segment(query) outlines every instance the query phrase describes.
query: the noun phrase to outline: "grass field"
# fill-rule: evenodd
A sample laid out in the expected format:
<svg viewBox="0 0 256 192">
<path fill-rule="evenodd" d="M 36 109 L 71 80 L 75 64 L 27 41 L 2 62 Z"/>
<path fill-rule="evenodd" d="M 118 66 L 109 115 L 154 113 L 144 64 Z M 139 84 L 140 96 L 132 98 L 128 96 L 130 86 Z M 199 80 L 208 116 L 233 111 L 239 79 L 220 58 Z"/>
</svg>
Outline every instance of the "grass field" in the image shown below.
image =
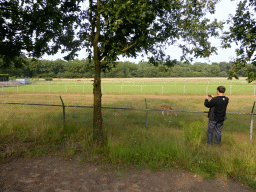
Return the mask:
<svg viewBox="0 0 256 192">
<path fill-rule="evenodd" d="M 115 165 L 129 165 L 144 166 L 156 169 L 171 166 L 183 168 L 203 175 L 207 178 L 215 178 L 219 176 L 230 177 L 243 182 L 256 190 L 256 148 L 255 144 L 256 132 L 253 133 L 253 141 L 249 141 L 250 115 L 229 115 L 224 125 L 221 148 L 214 147 L 210 148 L 206 145 L 207 139 L 207 114 L 201 113 L 190 113 L 180 112 L 177 117 L 173 115 L 163 116 L 161 111 L 149 111 L 148 116 L 148 131 L 145 127 L 146 112 L 137 110 L 103 109 L 103 126 L 108 138 L 108 144 L 104 150 L 91 148 L 92 130 L 92 109 L 66 107 L 66 114 L 65 127 L 63 127 L 62 107 L 36 106 L 10 105 L 0 104 L 0 152 L 1 158 L 20 155 L 26 158 L 51 154 L 68 156 L 83 155 L 92 162 L 110 162 Z M 102 107 L 120 107 L 124 108 L 145 109 L 145 97 L 148 109 L 159 109 L 162 104 L 170 105 L 176 110 L 199 111 L 207 111 L 203 104 L 205 93 L 185 93 L 160 94 L 155 90 L 152 94 L 138 93 L 111 93 L 103 90 Z M 68 92 L 52 93 L 40 91 L 30 92 L 2 92 L 0 96 L 0 102 L 61 104 L 59 96 L 61 95 L 65 105 L 78 105 L 93 106 L 93 96 L 91 92 Z M 230 102 L 228 108 L 228 112 L 235 112 L 250 113 L 256 96 L 242 93 L 229 95 L 227 91 Z M 208 79 L 204 81 L 201 78 L 200 83 L 207 83 Z M 117 79 L 115 83 L 126 83 Z M 114 80 L 105 80 L 104 84 Z M 216 87 L 210 94 L 215 94 Z M 147 80 L 152 83 L 152 79 Z"/>
<path fill-rule="evenodd" d="M 239 80 L 235 80 L 231 81 L 224 78 L 157 78 L 148 79 L 144 78 L 131 78 L 129 79 L 102 79 L 102 93 L 133 93 L 137 94 L 141 93 L 148 94 L 165 94 L 178 93 L 201 94 L 215 94 L 216 86 L 222 85 L 226 87 L 226 93 L 230 95 L 233 94 L 246 94 L 255 95 L 255 84 L 248 84 L 244 78 Z M 65 92 L 84 93 L 89 93 L 93 91 L 92 79 L 85 79 L 65 80 L 54 79 L 54 81 L 46 81 L 42 80 L 36 81 L 32 81 L 32 84 L 28 85 L 19 86 L 13 87 L 2 87 L 2 92 L 46 92 L 61 93 Z"/>
</svg>

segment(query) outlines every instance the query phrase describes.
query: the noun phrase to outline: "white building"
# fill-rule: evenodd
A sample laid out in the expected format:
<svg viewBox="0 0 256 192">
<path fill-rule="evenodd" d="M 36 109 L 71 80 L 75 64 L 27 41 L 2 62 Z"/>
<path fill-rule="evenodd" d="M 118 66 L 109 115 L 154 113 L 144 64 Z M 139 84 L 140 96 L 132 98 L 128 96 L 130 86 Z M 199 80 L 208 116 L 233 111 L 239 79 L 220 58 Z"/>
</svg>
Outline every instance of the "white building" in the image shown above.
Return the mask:
<svg viewBox="0 0 256 192">
<path fill-rule="evenodd" d="M 15 81 L 22 84 L 30 84 L 30 79 L 16 79 Z"/>
</svg>

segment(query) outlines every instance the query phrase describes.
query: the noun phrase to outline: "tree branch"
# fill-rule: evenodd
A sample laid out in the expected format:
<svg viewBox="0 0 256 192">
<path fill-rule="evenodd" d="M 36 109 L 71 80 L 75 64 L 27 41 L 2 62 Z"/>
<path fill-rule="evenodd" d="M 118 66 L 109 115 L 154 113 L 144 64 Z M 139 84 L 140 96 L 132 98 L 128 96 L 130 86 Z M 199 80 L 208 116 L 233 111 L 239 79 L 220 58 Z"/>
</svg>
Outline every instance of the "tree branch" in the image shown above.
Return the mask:
<svg viewBox="0 0 256 192">
<path fill-rule="evenodd" d="M 137 44 L 137 41 L 132 44 L 125 46 L 127 47 L 120 51 L 125 52 L 130 49 L 135 45 Z"/>
</svg>

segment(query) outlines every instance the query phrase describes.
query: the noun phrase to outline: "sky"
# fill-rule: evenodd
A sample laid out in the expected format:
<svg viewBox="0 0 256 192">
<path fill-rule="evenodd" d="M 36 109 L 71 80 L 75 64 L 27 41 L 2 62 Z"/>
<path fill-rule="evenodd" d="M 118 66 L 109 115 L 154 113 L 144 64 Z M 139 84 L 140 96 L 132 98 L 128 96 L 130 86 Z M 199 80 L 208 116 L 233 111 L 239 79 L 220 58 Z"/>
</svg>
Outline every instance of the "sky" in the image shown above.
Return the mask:
<svg viewBox="0 0 256 192">
<path fill-rule="evenodd" d="M 210 38 L 210 42 L 219 49 L 217 50 L 218 55 L 214 54 L 208 58 L 194 58 L 192 63 L 199 62 L 211 64 L 211 63 L 215 62 L 219 63 L 220 62 L 228 62 L 237 55 L 235 53 L 236 45 L 231 43 L 232 47 L 227 49 L 222 49 L 221 46 L 221 40 L 214 38 Z M 229 0 L 221 0 L 216 6 L 216 10 L 215 14 L 211 15 L 212 14 L 208 14 L 207 17 L 212 20 L 215 18 L 220 21 L 224 21 L 227 20 L 230 14 L 234 15 L 238 1 L 238 0 L 231 1 Z M 176 59 L 179 61 L 182 53 L 180 49 L 176 46 L 168 46 L 165 52 L 168 55 L 170 55 L 171 59 Z M 147 56 L 134 58 L 127 58 L 120 56 L 119 59 L 121 61 L 128 61 L 134 63 L 138 63 L 141 61 L 147 61 Z M 41 59 L 47 60 L 51 60 L 62 59 L 67 54 L 63 54 L 59 53 L 50 56 L 45 54 Z M 86 58 L 87 56 L 84 48 L 82 50 L 78 52 L 78 56 L 77 59 L 81 60 Z M 224 29 L 228 29 L 228 25 L 224 25 Z"/>
</svg>

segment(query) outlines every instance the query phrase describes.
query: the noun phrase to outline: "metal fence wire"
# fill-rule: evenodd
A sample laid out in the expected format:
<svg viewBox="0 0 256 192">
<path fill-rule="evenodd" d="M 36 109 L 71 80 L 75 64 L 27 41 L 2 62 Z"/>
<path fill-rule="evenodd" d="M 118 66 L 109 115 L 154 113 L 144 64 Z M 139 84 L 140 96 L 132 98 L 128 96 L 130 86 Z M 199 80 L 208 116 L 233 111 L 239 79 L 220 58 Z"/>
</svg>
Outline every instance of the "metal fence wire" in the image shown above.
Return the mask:
<svg viewBox="0 0 256 192">
<path fill-rule="evenodd" d="M 61 105 L 38 104 L 18 103 L 2 103 L 0 105 L 1 114 L 0 112 L 0 134 L 2 135 L 6 134 L 7 128 L 10 133 L 17 132 L 27 134 L 26 129 L 32 134 L 40 134 L 42 130 L 46 130 L 49 132 L 58 130 L 64 130 L 64 134 L 69 134 L 69 132 L 79 134 L 79 132 L 88 133 L 88 134 L 92 132 L 93 122 L 93 107 L 89 106 L 81 106 Z M 191 111 L 169 110 L 163 111 L 160 109 L 142 109 L 128 108 L 106 107 L 102 107 L 103 125 L 104 129 L 111 135 L 112 134 L 121 135 L 127 132 L 134 132 L 141 130 L 155 131 L 156 132 L 160 130 L 168 130 L 180 131 L 185 129 L 195 122 L 200 122 L 199 125 L 206 133 L 207 129 L 208 117 L 207 119 L 208 112 L 204 111 Z M 246 139 L 250 139 L 255 138 L 256 134 L 253 131 L 253 113 L 243 113 L 227 112 L 227 119 L 224 123 L 223 134 L 229 134 L 238 137 L 243 137 Z M 174 112 L 178 115 L 176 116 L 173 112 Z"/>
</svg>

